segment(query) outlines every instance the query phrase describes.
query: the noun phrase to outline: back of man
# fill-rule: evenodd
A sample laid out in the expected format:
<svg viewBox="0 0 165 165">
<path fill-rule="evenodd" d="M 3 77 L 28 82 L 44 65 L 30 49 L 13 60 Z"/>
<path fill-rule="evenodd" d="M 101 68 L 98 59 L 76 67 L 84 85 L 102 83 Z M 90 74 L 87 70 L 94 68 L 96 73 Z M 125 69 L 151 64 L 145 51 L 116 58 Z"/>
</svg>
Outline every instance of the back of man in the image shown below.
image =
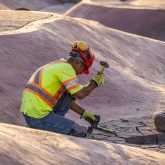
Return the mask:
<svg viewBox="0 0 165 165">
<path fill-rule="evenodd" d="M 46 65 L 38 69 L 32 76 L 28 82 L 28 85 L 32 85 L 32 87 L 25 87 L 23 94 L 21 109 L 21 113 L 22 112 L 28 116 L 35 118 L 42 118 L 46 116 L 49 112 L 53 110 L 53 108 L 58 101 L 66 90 L 66 89 L 72 94 L 76 93 L 78 91 L 83 87 L 78 82 L 78 80 L 76 74 L 74 70 L 70 64 L 63 60 L 59 60 Z M 38 87 L 40 86 L 43 89 L 44 93 L 45 93 L 53 99 L 54 103 L 44 97 L 43 94 L 39 95 L 38 93 L 36 96 L 36 91 L 31 88 Z"/>
</svg>

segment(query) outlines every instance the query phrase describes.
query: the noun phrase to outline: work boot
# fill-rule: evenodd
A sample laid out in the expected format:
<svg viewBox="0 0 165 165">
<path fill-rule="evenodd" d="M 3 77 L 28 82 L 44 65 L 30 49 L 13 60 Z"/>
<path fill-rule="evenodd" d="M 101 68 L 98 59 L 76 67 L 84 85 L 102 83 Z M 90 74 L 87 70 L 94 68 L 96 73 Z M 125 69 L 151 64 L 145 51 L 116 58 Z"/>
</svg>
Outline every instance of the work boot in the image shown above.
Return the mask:
<svg viewBox="0 0 165 165">
<path fill-rule="evenodd" d="M 82 125 L 80 125 L 80 124 L 75 122 L 72 128 L 68 134 L 69 135 L 77 137 L 80 137 L 85 138 L 87 133 L 87 127 Z"/>
</svg>

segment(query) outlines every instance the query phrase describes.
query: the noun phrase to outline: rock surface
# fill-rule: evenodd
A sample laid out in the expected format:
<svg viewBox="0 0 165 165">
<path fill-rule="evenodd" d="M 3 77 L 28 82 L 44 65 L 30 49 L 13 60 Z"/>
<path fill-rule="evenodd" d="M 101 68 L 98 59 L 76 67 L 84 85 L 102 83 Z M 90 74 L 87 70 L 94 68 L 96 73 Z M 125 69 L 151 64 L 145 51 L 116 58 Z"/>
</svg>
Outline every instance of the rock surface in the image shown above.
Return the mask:
<svg viewBox="0 0 165 165">
<path fill-rule="evenodd" d="M 66 15 L 74 17 L 78 17 L 97 21 L 103 24 L 108 27 L 135 34 L 140 35 L 151 38 L 160 40 L 165 41 L 165 31 L 164 27 L 165 23 L 165 1 L 160 1 L 160 6 L 156 9 L 151 7 L 155 5 L 151 5 L 153 1 L 150 3 L 148 3 L 148 8 L 139 8 L 138 3 L 136 3 L 132 1 L 126 1 L 125 3 L 118 1 L 106 1 L 102 0 L 104 1 L 91 1 L 91 3 L 90 4 L 87 0 L 75 7 L 70 9 L 66 14 Z M 115 8 L 113 3 L 120 4 L 120 6 Z M 132 5 L 135 4 L 137 5 Z"/>
<path fill-rule="evenodd" d="M 93 135 L 94 139 L 109 142 L 128 145 L 141 148 L 152 150 L 159 152 L 165 153 L 165 134 L 163 133 L 158 133 L 155 128 L 154 123 L 154 117 L 152 116 L 144 116 L 140 118 L 130 118 L 117 120 L 113 120 L 108 122 L 103 123 L 99 125 L 101 128 L 105 128 L 105 132 L 101 130 L 96 129 L 94 130 Z M 106 130 L 110 130 L 115 132 L 116 134 L 110 132 Z"/>
<path fill-rule="evenodd" d="M 0 10 L 6 10 L 10 9 L 19 10 L 38 11 L 47 12 L 53 12 L 62 14 L 64 13 L 72 7 L 74 6 L 77 1 L 76 0 L 71 2 L 65 2 L 65 3 L 59 0 L 40 0 L 39 2 L 35 0 L 29 0 L 27 4 L 27 0 L 19 0 L 21 1 L 15 0 L 0 0 Z"/>
<path fill-rule="evenodd" d="M 100 165 L 119 164 L 146 165 L 146 164 L 153 165 L 161 165 L 165 160 L 164 154 L 159 153 L 151 151 L 128 146 L 110 143 L 96 141 L 96 140 L 76 138 L 74 137 L 64 136 L 59 134 L 36 130 L 5 124 L 0 124 L 0 159 L 0 163 L 4 165 L 18 165 L 22 164 L 27 165 L 33 165 L 35 164 L 46 165 L 50 164 L 55 165 L 63 164 L 64 165 L 88 165 L 95 164 Z"/>
<path fill-rule="evenodd" d="M 3 6 L 8 7 L 6 8 L 13 9 L 22 8 L 26 8 L 30 10 L 40 10 L 44 8 L 46 8 L 53 5 L 57 5 L 61 4 L 60 1 L 56 0 L 45 0 L 47 1 L 43 0 L 38 1 L 34 0 L 28 0 L 28 2 L 27 4 L 27 0 L 11 0 L 13 1 L 9 0 L 0 0 L 0 3 L 2 7 L 0 8 L 2 9 L 6 9 Z"/>
<path fill-rule="evenodd" d="M 146 1 L 142 0 L 125 0 L 125 2 L 123 2 L 119 0 L 83 0 L 84 3 L 93 4 L 95 4 L 99 6 L 112 6 L 116 8 L 118 7 L 129 8 L 144 8 L 149 9 L 147 8 L 158 9 L 163 9 L 165 8 L 165 4 L 164 1 L 160 0 L 144 0 Z"/>
<path fill-rule="evenodd" d="M 160 113 L 159 113 L 154 116 L 154 123 L 157 130 L 157 131 L 164 132 L 165 134 L 165 111 L 164 111 Z"/>
</svg>

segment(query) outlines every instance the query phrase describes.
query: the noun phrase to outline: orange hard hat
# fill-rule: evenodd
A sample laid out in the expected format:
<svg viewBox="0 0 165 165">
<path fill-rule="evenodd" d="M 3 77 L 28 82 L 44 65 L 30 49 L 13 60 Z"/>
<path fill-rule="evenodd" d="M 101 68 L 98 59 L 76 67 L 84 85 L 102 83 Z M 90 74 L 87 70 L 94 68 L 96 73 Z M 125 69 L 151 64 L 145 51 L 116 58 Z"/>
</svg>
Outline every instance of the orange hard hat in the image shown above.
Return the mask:
<svg viewBox="0 0 165 165">
<path fill-rule="evenodd" d="M 84 74 L 89 74 L 89 69 L 92 65 L 94 61 L 95 57 L 93 52 L 92 54 L 89 49 L 89 47 L 87 43 L 82 41 L 75 41 L 72 45 L 72 51 L 70 52 L 74 51 L 78 53 L 79 53 L 79 54 L 85 63 L 86 65 L 86 67 L 83 71 Z"/>
</svg>

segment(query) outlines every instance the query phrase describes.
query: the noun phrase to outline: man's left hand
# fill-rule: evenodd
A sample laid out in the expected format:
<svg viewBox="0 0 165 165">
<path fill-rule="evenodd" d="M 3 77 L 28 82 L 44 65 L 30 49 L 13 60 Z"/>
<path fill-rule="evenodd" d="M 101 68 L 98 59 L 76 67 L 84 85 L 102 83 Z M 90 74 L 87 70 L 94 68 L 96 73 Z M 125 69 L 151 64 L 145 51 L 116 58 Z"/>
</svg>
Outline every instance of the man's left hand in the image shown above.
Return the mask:
<svg viewBox="0 0 165 165">
<path fill-rule="evenodd" d="M 94 114 L 88 111 L 84 110 L 84 111 L 81 116 L 83 118 L 87 121 L 91 123 L 97 120 L 96 119 L 96 118 Z"/>
</svg>

